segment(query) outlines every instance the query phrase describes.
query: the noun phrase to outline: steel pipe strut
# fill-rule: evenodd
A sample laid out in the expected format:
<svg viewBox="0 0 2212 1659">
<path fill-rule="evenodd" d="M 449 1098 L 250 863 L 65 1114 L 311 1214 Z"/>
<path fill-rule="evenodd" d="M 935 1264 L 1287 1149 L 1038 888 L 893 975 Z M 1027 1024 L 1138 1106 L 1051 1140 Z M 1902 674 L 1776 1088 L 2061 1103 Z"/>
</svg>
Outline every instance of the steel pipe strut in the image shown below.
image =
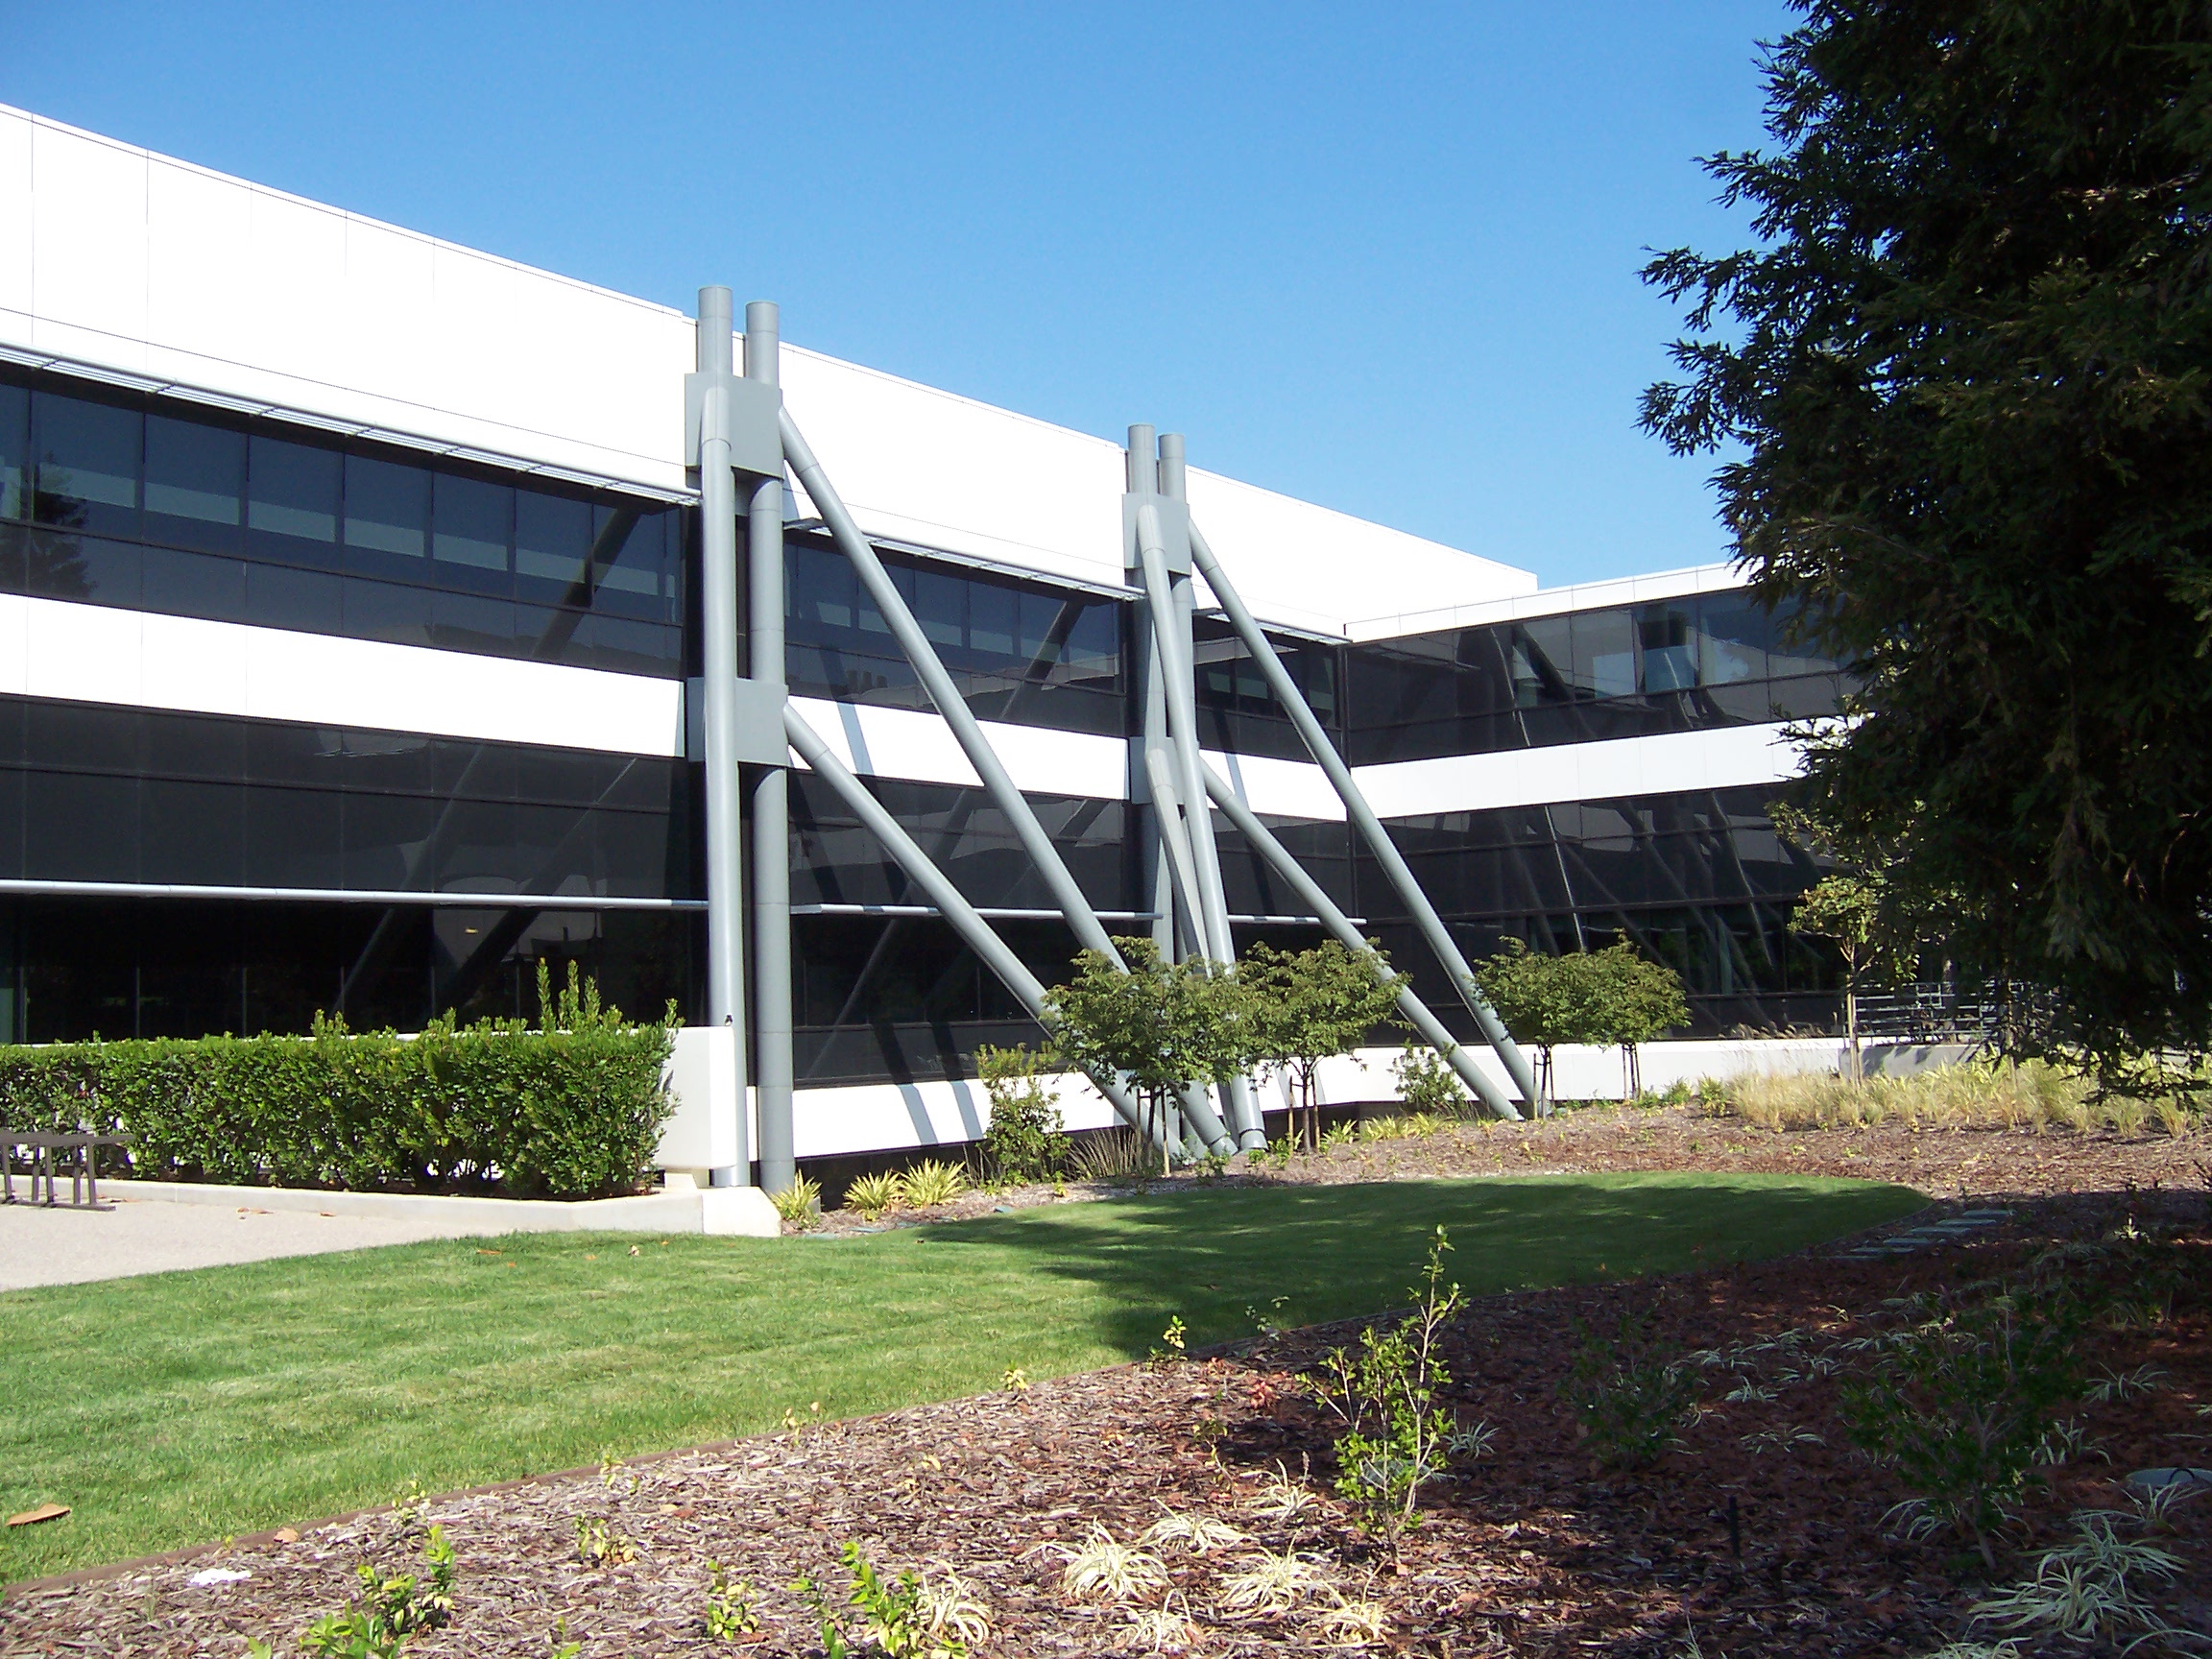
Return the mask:
<svg viewBox="0 0 2212 1659">
<path fill-rule="evenodd" d="M 1142 504 L 1135 513 L 1135 531 L 1147 602 L 1167 687 L 1166 713 L 1181 786 L 1169 793 L 1184 803 L 1184 831 L 1196 889 L 1196 909 L 1206 940 L 1205 954 L 1217 962 L 1234 963 L 1235 955 L 1210 816 L 1205 810 L 1195 710 L 1195 665 L 1187 645 L 1190 611 L 1188 582 L 1179 589 L 1169 580 L 1158 513 L 1151 504 Z M 1238 1077 L 1223 1087 L 1240 1148 L 1250 1150 L 1266 1144 L 1263 1126 L 1247 1080 Z"/>
<path fill-rule="evenodd" d="M 772 1194 L 788 1190 L 796 1181 L 789 849 L 787 770 L 776 765 L 758 770 L 751 783 L 754 1054 L 760 1186 Z M 749 664 L 751 679 L 782 692 L 785 686 L 783 481 L 779 477 L 755 479 L 748 507 Z M 745 378 L 771 386 L 780 384 L 780 311 L 772 301 L 753 301 L 745 307 Z"/>
<path fill-rule="evenodd" d="M 1193 561 L 1276 696 L 1346 806 L 1350 818 L 1369 847 L 1427 942 L 1533 1113 L 1546 1106 L 1529 1063 L 1479 990 L 1474 972 L 1316 718 L 1194 523 L 1190 536 Z"/>
<path fill-rule="evenodd" d="M 1044 986 L 875 796 L 842 763 L 795 709 L 786 705 L 782 721 L 789 745 L 877 837 L 900 867 L 996 976 L 1039 1022 L 1046 1023 Z M 1148 1132 L 1144 1115 L 1118 1080 L 1093 1075 L 1091 1079 L 1123 1120 L 1142 1134 Z"/>
<path fill-rule="evenodd" d="M 735 1060 L 734 1163 L 727 1171 L 709 1171 L 709 1180 L 742 1184 L 752 1174 L 745 1105 L 748 1066 L 739 764 L 736 758 L 737 572 L 735 480 L 732 461 L 731 413 L 725 387 L 733 368 L 732 294 L 725 286 L 700 289 L 695 349 L 696 371 L 708 381 L 700 414 L 701 565 L 705 846 L 708 909 L 708 1015 L 709 1024 L 731 1028 Z"/>
<path fill-rule="evenodd" d="M 1369 957 L 1379 979 L 1388 979 L 1391 972 L 1382 955 L 1220 777 L 1210 766 L 1205 768 L 1206 784 L 1214 802 L 1345 946 Z M 1486 1106 L 1501 1118 L 1517 1121 L 1522 1115 L 1407 985 L 1398 991 L 1398 1007 L 1419 1034 L 1435 1047 Z"/>
<path fill-rule="evenodd" d="M 1121 958 L 1036 817 L 997 757 L 934 650 L 786 410 L 781 416 L 781 428 L 786 457 L 823 519 L 850 562 L 991 796 L 1008 819 L 1081 944 L 1122 967 Z"/>
</svg>

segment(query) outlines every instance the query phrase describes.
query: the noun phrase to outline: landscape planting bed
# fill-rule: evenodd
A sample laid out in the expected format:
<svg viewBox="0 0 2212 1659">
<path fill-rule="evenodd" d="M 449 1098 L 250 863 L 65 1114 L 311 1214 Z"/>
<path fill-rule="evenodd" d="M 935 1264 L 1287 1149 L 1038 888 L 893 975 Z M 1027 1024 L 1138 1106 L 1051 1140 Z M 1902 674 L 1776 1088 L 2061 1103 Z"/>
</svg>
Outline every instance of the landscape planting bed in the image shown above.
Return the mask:
<svg viewBox="0 0 2212 1659">
<path fill-rule="evenodd" d="M 2174 1229 L 2183 1293 L 2162 1324 L 2096 1333 L 2083 1360 L 2117 1372 L 2159 1368 L 2151 1392 L 2084 1408 L 2088 1445 L 2055 1470 L 2000 1545 L 1999 1585 L 2071 1533 L 2074 1511 L 2127 1508 L 2128 1470 L 2212 1461 L 2206 1286 L 2212 1284 L 2212 1167 L 2200 1138 L 1882 1125 L 1775 1134 L 1735 1119 L 1665 1109 L 1586 1109 L 1541 1121 L 1364 1141 L 1219 1178 L 1225 1188 L 1292 1187 L 1592 1172 L 1848 1175 L 1913 1186 L 1945 1201 L 1879 1232 L 1915 1234 L 1946 1215 L 2001 1208 L 2001 1223 L 1888 1260 L 1855 1260 L 1850 1241 L 1754 1264 L 1486 1297 L 1474 1303 L 1450 1342 L 1455 1416 L 1494 1431 L 1488 1454 L 1438 1485 L 1396 1570 L 1328 1495 L 1331 1435 L 1297 1377 L 1358 1323 L 1281 1334 L 1162 1366 L 1122 1367 L 733 1443 L 433 1502 L 413 1520 L 386 1511 L 71 1583 L 19 1587 L 0 1608 L 0 1652 L 243 1653 L 249 1636 L 292 1654 L 303 1626 L 358 1596 L 357 1564 L 420 1571 L 424 1527 L 442 1522 L 458 1551 L 456 1619 L 411 1640 L 408 1652 L 546 1656 L 574 1640 L 584 1654 L 724 1650 L 805 1655 L 820 1643 L 791 1582 L 802 1573 L 838 1588 L 838 1548 L 851 1539 L 883 1569 L 949 1563 L 990 1607 L 993 1652 L 1311 1652 L 1354 1644 L 1417 1653 L 1918 1655 L 1970 1633 L 1969 1609 L 1992 1583 L 1954 1539 L 1902 1540 L 1883 1521 L 1906 1489 L 1849 1447 L 1832 1376 L 1788 1381 L 1807 1354 L 1832 1354 L 1898 1319 L 1897 1298 L 2016 1268 L 2060 1243 L 2089 1247 L 2126 1228 Z M 1606 1332 L 1630 1308 L 1648 1310 L 1669 1352 L 1736 1349 L 1737 1364 L 1712 1369 L 1680 1449 L 1637 1474 L 1598 1468 L 1556 1389 L 1577 1351 L 1576 1325 Z M 1195 1558 L 1162 1550 L 1172 1587 L 1121 1604 L 1069 1596 L 1062 1557 L 1098 1525 L 1126 1544 L 1169 1510 L 1237 1526 L 1251 1543 Z M 2162 1615 L 2180 1629 L 2212 1629 L 2212 1498 L 2179 1505 L 2159 1544 L 2187 1564 L 2181 1578 L 2152 1588 Z M 1301 1554 L 1316 1581 L 1287 1609 L 1253 1617 L 1223 1606 L 1223 1589 L 1266 1551 Z M 703 1623 L 711 1561 L 752 1584 L 763 1630 L 740 1648 L 709 1641 Z M 827 1217 L 829 1236 L 1057 1205 L 1042 1187 L 965 1197 L 921 1215 Z M 634 1562 L 587 1564 L 576 1551 L 579 1517 L 637 1541 Z M 1317 1499 L 1294 1523 L 1254 1509 L 1285 1472 Z M 2021 1652 L 2119 1652 L 2030 1634 Z M 1113 1198 L 1116 1187 L 1076 1183 L 1065 1197 Z M 209 1569 L 247 1576 L 192 1584 Z"/>
<path fill-rule="evenodd" d="M 1489 1454 L 1443 1484 L 1396 1572 L 1327 1499 L 1296 1522 L 1264 1519 L 1253 1506 L 1282 1469 L 1325 1486 L 1330 1433 L 1295 1382 L 1298 1371 L 1358 1326 L 1287 1334 L 1223 1355 L 1100 1372 L 470 1496 L 433 1501 L 410 1527 L 387 1511 L 163 1567 L 15 1596 L 0 1611 L 0 1643 L 9 1652 L 242 1654 L 250 1635 L 294 1653 L 301 1627 L 356 1594 L 355 1564 L 418 1569 L 423 1525 L 442 1522 L 458 1550 L 459 1601 L 452 1624 L 411 1643 L 409 1652 L 545 1656 L 570 1639 L 587 1654 L 820 1650 L 791 1582 L 802 1572 L 834 1583 L 839 1544 L 854 1539 L 879 1567 L 950 1563 L 991 1609 L 993 1651 L 1022 1654 L 1152 1649 L 1218 1653 L 1317 1651 L 1359 1639 L 1337 1603 L 1368 1603 L 1383 1633 L 1374 1647 L 1430 1654 L 1926 1654 L 1966 1632 L 1965 1608 L 1989 1589 L 1947 1539 L 1911 1543 L 1884 1532 L 1883 1514 L 1905 1494 L 1894 1477 L 1852 1453 L 1836 1419 L 1836 1379 L 1785 1380 L 1803 1358 L 1885 1327 L 1899 1296 L 2016 1267 L 2063 1241 L 2094 1246 L 2125 1228 L 2174 1230 L 2181 1293 L 2162 1323 L 2096 1331 L 2082 1358 L 2113 1369 L 2162 1368 L 2153 1391 L 2083 1408 L 2090 1449 L 2057 1467 L 2001 1546 L 2000 1582 L 2034 1549 L 2065 1541 L 2070 1511 L 2125 1505 L 2119 1475 L 2140 1467 L 2204 1460 L 2212 1241 L 2201 1193 L 2140 1190 L 2018 1200 L 1999 1226 L 1888 1261 L 1851 1260 L 1843 1247 L 1624 1286 L 1599 1285 L 1492 1297 L 1473 1304 L 1451 1341 L 1455 1412 L 1496 1431 Z M 1607 1330 L 1631 1307 L 1650 1310 L 1659 1341 L 1680 1351 L 1780 1344 L 1705 1372 L 1704 1414 L 1657 1466 L 1634 1475 L 1596 1469 L 1555 1390 L 1575 1351 L 1575 1323 Z M 1174 1589 L 1124 1603 L 1085 1602 L 1063 1592 L 1060 1555 L 1096 1524 L 1126 1543 L 1167 1510 L 1214 1516 L 1253 1541 L 1199 1557 L 1161 1550 Z M 2188 1566 L 2156 1599 L 2181 1629 L 2212 1629 L 2212 1500 L 2179 1506 L 2162 1544 Z M 1265 1550 L 1300 1551 L 1320 1582 L 1282 1613 L 1237 1618 L 1220 1604 L 1223 1586 Z M 764 1633 L 743 1649 L 709 1642 L 703 1626 L 709 1561 L 725 1563 L 756 1589 Z M 587 1566 L 575 1549 L 579 1516 L 637 1541 L 634 1563 Z M 1746 1378 L 1773 1390 L 1770 1401 L 1723 1399 Z M 189 1577 L 211 1567 L 251 1576 L 195 1588 Z M 2116 1651 L 2031 1639 L 2023 1652 Z M 1724 1522 L 1733 1498 L 1741 1555 Z M 1171 1614 L 1140 1630 L 1133 1613 Z"/>
</svg>

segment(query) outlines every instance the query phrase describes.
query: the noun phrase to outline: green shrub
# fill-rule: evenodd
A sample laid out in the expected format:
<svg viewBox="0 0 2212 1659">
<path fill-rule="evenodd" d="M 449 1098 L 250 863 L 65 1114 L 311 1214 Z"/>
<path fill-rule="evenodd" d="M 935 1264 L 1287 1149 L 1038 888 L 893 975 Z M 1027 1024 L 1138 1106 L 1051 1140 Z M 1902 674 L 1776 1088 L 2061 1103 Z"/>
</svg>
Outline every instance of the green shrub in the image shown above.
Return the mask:
<svg viewBox="0 0 2212 1659">
<path fill-rule="evenodd" d="M 570 968 L 569 984 L 556 995 L 540 966 L 541 1023 L 491 1019 L 463 1028 L 444 1019 L 415 1037 L 348 1031 L 341 1021 L 318 1019 L 311 1036 L 100 1042 L 44 1046 L 0 1046 L 0 1122 L 11 1128 L 89 1131 L 123 1135 L 133 1178 L 351 1190 L 402 1190 L 525 1197 L 588 1198 L 636 1191 L 645 1182 L 661 1129 L 671 1109 L 661 1077 L 678 1022 L 672 1004 L 661 1023 L 631 1024 Z"/>
<path fill-rule="evenodd" d="M 1053 1096 L 1037 1076 L 1039 1058 L 1023 1045 L 1010 1049 L 987 1046 L 977 1049 L 977 1064 L 990 1106 L 990 1121 L 978 1146 L 985 1168 L 992 1181 L 1012 1185 L 1045 1182 L 1062 1175 L 1069 1155 L 1062 1116 Z"/>
<path fill-rule="evenodd" d="M 1470 1104 L 1467 1089 L 1445 1056 L 1431 1046 L 1409 1042 L 1391 1066 L 1402 1100 L 1408 1113 L 1442 1118 L 1467 1117 Z"/>
<path fill-rule="evenodd" d="M 1661 1348 L 1651 1336 L 1648 1314 L 1632 1310 L 1623 1313 L 1615 1337 L 1597 1336 L 1577 1319 L 1569 1322 L 1581 1346 L 1560 1388 L 1581 1427 L 1586 1450 L 1603 1467 L 1633 1470 L 1647 1467 L 1679 1444 L 1676 1432 L 1694 1414 L 1699 1390 L 1695 1376 L 1685 1360 Z"/>
<path fill-rule="evenodd" d="M 1915 1495 L 1909 1504 L 1915 1524 L 1955 1529 L 1994 1568 L 1993 1533 L 2012 1517 L 2027 1490 L 2041 1481 L 2036 1459 L 2060 1407 L 2081 1397 L 2080 1348 L 2086 1310 L 2063 1282 L 2051 1286 L 2029 1286 L 1935 1310 L 1885 1336 L 1864 1375 L 1844 1382 L 1841 1412 L 1854 1443 L 1891 1468 Z"/>
</svg>

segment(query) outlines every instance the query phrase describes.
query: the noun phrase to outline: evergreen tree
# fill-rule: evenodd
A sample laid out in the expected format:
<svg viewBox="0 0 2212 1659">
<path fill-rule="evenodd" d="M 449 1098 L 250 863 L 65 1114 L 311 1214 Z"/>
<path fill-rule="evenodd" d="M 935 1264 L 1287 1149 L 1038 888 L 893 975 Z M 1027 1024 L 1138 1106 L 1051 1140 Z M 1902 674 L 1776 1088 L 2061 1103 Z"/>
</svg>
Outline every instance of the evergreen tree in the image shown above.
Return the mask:
<svg viewBox="0 0 2212 1659">
<path fill-rule="evenodd" d="M 1910 908 L 1942 896 L 1951 957 L 1976 976 L 2028 978 L 2062 989 L 2079 1035 L 2096 1048 L 2206 1042 L 2212 1024 L 2212 9 L 2196 0 L 1796 0 L 1803 23 L 1766 52 L 1769 149 L 1709 158 L 1726 203 L 1751 208 L 1755 246 L 1714 258 L 1681 248 L 1655 257 L 1645 276 L 1687 306 L 1690 335 L 1672 349 L 1682 377 L 1647 392 L 1642 421 L 1680 452 L 1719 451 L 1722 516 L 1760 596 L 1797 603 L 1807 635 L 1849 662 L 1860 684 L 1852 714 L 1812 747 L 1803 801 L 1848 836 L 1885 850 L 1883 902 Z"/>
</svg>

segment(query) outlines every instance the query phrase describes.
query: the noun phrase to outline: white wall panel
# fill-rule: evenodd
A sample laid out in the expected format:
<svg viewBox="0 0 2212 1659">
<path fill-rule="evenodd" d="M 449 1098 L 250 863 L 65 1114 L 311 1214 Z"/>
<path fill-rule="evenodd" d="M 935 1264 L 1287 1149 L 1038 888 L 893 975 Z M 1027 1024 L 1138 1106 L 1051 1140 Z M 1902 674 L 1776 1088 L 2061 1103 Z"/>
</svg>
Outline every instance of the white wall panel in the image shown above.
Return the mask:
<svg viewBox="0 0 2212 1659">
<path fill-rule="evenodd" d="M 27 322 L 34 309 L 34 217 L 32 196 L 33 124 L 27 116 L 0 106 L 0 223 L 12 228 L 11 233 L 0 237 L 0 312 L 13 313 Z"/>
<path fill-rule="evenodd" d="M 344 385 L 349 370 L 357 368 L 344 341 L 355 321 L 333 311 L 332 297 L 343 291 L 348 240 L 344 214 L 271 191 L 254 189 L 250 195 L 252 240 L 241 285 L 254 310 L 248 348 L 232 360 L 267 360 L 284 364 L 291 374 L 318 383 Z"/>
<path fill-rule="evenodd" d="M 1749 726 L 1391 763 L 1356 769 L 1355 776 L 1378 815 L 1388 818 L 1451 811 L 1608 799 L 1627 795 L 1733 787 L 1778 782 L 1798 775 L 1797 753 L 1781 723 Z"/>
<path fill-rule="evenodd" d="M 795 1155 L 803 1159 L 873 1151 L 914 1150 L 954 1145 L 978 1138 L 989 1122 L 989 1108 L 979 1083 L 964 1080 L 936 1080 L 923 1083 L 830 1086 L 798 1090 L 793 1106 Z M 1120 1121 L 1111 1107 L 1085 1079 L 1046 1079 L 1055 1094 L 1066 1129 L 1099 1129 Z"/>
<path fill-rule="evenodd" d="M 12 278 L 0 265 L 0 342 L 337 421 L 672 491 L 684 489 L 681 383 L 693 359 L 693 325 L 681 314 L 8 110 L 0 112 L 32 146 L 30 232 Z M 794 348 L 783 365 L 791 407 L 863 526 L 873 533 L 1049 573 L 1120 585 L 1118 445 Z M 1327 632 L 1341 627 L 1348 602 L 1369 611 L 1478 602 L 1532 588 L 1529 574 L 1199 470 L 1190 481 L 1201 522 L 1261 615 Z M 803 332 L 805 310 L 795 302 L 785 322 Z M 3 308 L 11 291 L 31 320 Z"/>
<path fill-rule="evenodd" d="M 1652 602 L 1741 589 L 1745 579 L 1733 564 L 1719 563 L 1639 576 L 1530 590 L 1506 597 L 1443 605 L 1425 602 L 1418 610 L 1362 615 L 1347 624 L 1347 637 L 1361 642 L 1558 614 Z"/>
<path fill-rule="evenodd" d="M 66 349 L 71 343 L 88 343 L 116 355 L 116 366 L 132 371 L 141 367 L 147 325 L 148 241 L 146 189 L 148 159 L 144 153 L 39 123 L 33 133 L 33 198 L 30 227 L 35 257 L 34 306 L 39 324 L 37 343 Z"/>
<path fill-rule="evenodd" d="M 376 327 L 339 330 L 342 366 L 339 384 L 355 387 L 393 386 L 419 388 L 418 397 L 428 397 L 440 374 L 436 335 L 436 244 L 350 215 L 345 222 L 345 255 L 339 295 L 348 317 L 377 319 Z"/>
<path fill-rule="evenodd" d="M 683 686 L 677 682 L 601 671 L 17 596 L 0 596 L 0 692 L 64 700 L 662 757 L 682 755 Z"/>
<path fill-rule="evenodd" d="M 856 775 L 974 787 L 981 783 L 948 724 L 934 712 L 860 706 L 796 697 L 792 704 L 834 754 Z M 1120 738 L 983 721 L 983 732 L 1018 787 L 1026 793 L 1069 795 L 1094 799 L 1123 799 L 1126 791 L 1126 742 Z"/>
<path fill-rule="evenodd" d="M 253 245 L 252 195 L 204 171 L 156 159 L 148 169 L 148 336 L 200 357 L 241 362 L 253 350 L 257 315 L 253 291 L 236 278 L 242 261 Z"/>
<path fill-rule="evenodd" d="M 1347 819 L 1346 807 L 1319 765 L 1274 757 L 1243 756 L 1202 750 L 1204 758 L 1231 786 L 1247 808 L 1261 815 L 1341 822 Z"/>
</svg>

